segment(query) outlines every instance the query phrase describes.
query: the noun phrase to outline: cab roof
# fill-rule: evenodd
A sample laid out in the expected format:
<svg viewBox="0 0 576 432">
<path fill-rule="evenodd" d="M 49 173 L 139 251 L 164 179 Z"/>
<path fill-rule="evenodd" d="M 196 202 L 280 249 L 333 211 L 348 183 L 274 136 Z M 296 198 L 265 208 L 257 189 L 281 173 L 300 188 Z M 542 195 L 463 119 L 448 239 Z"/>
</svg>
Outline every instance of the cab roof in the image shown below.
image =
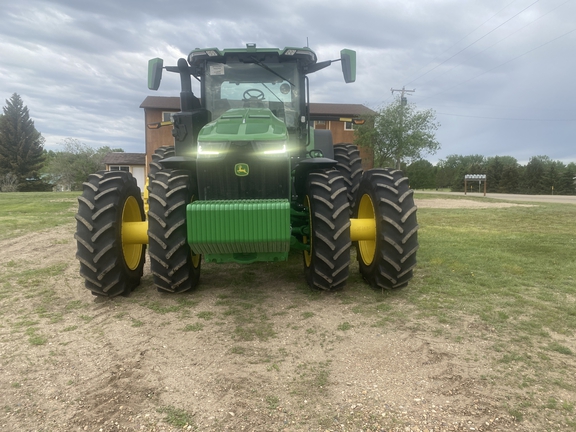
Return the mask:
<svg viewBox="0 0 576 432">
<path fill-rule="evenodd" d="M 257 48 L 255 44 L 247 44 L 245 48 L 220 49 L 216 48 L 197 48 L 190 52 L 188 58 L 188 62 L 193 69 L 197 68 L 206 60 L 217 62 L 225 63 L 236 60 L 237 61 L 256 59 L 263 62 L 277 62 L 288 61 L 297 59 L 304 63 L 305 67 L 315 64 L 317 61 L 317 56 L 310 48 L 306 47 L 300 48 L 296 47 L 274 48 Z"/>
</svg>

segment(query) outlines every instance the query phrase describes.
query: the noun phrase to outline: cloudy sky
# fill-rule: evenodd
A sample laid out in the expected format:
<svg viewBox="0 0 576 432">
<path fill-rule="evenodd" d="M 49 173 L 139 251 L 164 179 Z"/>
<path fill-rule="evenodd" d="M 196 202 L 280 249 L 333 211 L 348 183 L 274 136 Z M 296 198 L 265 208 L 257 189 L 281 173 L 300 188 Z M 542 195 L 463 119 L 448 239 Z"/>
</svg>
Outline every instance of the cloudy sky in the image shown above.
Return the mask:
<svg viewBox="0 0 576 432">
<path fill-rule="evenodd" d="M 375 110 L 391 101 L 391 88 L 416 90 L 407 97 L 421 109 L 433 108 L 441 125 L 437 137 L 443 148 L 428 160 L 434 162 L 451 154 L 511 155 L 525 164 L 531 156 L 546 155 L 566 163 L 576 161 L 576 0 L 368 0 L 361 2 L 338 0 L 294 0 L 283 2 L 264 0 L 174 0 L 167 2 L 152 0 L 38 0 L 1 1 L 0 23 L 0 103 L 17 92 L 28 107 L 47 149 L 58 150 L 64 138 L 74 138 L 93 146 L 121 147 L 128 152 L 144 152 L 144 111 L 138 107 L 147 95 L 178 96 L 180 82 L 175 74 L 165 74 L 160 91 L 147 90 L 147 60 L 161 56 L 169 66 L 197 47 L 234 48 L 253 42 L 262 47 L 311 46 L 322 60 L 339 58 L 340 48 L 356 49 L 358 57 L 357 83 L 344 84 L 338 64 L 311 75 L 312 102 L 361 103 Z"/>
</svg>

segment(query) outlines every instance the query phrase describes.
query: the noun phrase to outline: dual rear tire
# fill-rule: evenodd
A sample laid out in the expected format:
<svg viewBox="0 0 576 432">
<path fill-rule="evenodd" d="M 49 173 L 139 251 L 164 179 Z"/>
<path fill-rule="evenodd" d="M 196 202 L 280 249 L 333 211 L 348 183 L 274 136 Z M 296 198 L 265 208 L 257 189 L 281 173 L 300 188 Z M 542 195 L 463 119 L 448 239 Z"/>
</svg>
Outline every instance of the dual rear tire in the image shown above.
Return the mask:
<svg viewBox="0 0 576 432">
<path fill-rule="evenodd" d="M 308 176 L 304 206 L 309 210 L 310 236 L 304 238 L 304 242 L 311 248 L 304 253 L 305 278 L 310 287 L 327 291 L 336 290 L 344 286 L 349 275 L 350 253 L 350 226 L 349 205 L 347 195 L 347 188 L 344 179 L 336 169 L 322 172 L 312 172 Z"/>
</svg>

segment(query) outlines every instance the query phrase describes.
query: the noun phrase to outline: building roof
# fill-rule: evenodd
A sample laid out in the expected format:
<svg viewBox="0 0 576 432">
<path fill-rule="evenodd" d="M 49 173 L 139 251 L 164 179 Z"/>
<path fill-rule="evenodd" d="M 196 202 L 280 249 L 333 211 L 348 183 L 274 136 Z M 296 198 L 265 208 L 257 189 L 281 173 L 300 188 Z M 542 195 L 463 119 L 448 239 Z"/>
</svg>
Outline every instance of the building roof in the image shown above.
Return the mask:
<svg viewBox="0 0 576 432">
<path fill-rule="evenodd" d="M 172 111 L 180 111 L 180 97 L 151 96 L 147 96 L 143 102 L 141 103 L 140 108 L 149 109 L 160 109 Z"/>
<path fill-rule="evenodd" d="M 310 114 L 315 115 L 342 116 L 363 116 L 376 114 L 373 110 L 361 104 L 326 103 L 310 103 Z M 180 97 L 147 96 L 140 106 L 140 108 L 149 109 L 160 109 L 170 111 L 180 111 Z"/>
<path fill-rule="evenodd" d="M 146 153 L 134 153 L 114 152 L 110 152 L 105 156 L 103 160 L 105 164 L 110 165 L 146 165 Z"/>
<path fill-rule="evenodd" d="M 376 114 L 373 110 L 361 104 L 349 104 L 327 103 L 310 103 L 310 114 L 315 115 L 349 116 L 363 116 Z"/>
</svg>

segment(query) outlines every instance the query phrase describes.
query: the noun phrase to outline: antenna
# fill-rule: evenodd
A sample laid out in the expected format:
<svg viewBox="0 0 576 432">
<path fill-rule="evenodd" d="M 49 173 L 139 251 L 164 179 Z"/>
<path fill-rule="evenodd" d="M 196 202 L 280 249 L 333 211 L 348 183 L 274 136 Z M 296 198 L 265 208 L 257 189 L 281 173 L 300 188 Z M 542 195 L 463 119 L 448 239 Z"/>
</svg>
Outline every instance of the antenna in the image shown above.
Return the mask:
<svg viewBox="0 0 576 432">
<path fill-rule="evenodd" d="M 307 36 L 306 38 L 307 42 L 306 43 L 306 47 L 309 48 L 309 41 Z"/>
</svg>

